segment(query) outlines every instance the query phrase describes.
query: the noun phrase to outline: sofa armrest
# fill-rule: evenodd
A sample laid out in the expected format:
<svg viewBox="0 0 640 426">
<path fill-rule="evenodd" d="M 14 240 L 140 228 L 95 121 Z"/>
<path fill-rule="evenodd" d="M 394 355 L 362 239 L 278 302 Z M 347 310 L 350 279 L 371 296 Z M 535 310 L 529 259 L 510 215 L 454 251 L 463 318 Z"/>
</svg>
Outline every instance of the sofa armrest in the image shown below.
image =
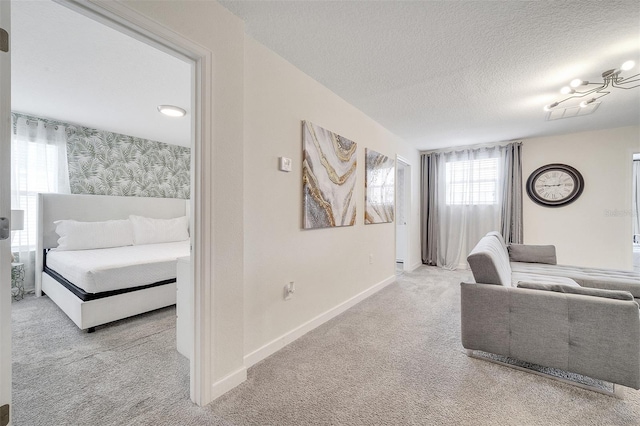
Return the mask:
<svg viewBox="0 0 640 426">
<path fill-rule="evenodd" d="M 634 388 L 640 390 L 640 315 L 637 302 L 627 300 L 617 300 L 599 297 L 471 283 L 461 283 L 461 320 L 462 344 L 467 349 L 478 350 L 515 358 L 524 361 L 568 371 Z"/>
<path fill-rule="evenodd" d="M 515 262 L 538 263 L 557 265 L 556 250 L 554 245 L 536 245 L 514 244 L 509 244 L 508 250 L 510 261 Z"/>
</svg>

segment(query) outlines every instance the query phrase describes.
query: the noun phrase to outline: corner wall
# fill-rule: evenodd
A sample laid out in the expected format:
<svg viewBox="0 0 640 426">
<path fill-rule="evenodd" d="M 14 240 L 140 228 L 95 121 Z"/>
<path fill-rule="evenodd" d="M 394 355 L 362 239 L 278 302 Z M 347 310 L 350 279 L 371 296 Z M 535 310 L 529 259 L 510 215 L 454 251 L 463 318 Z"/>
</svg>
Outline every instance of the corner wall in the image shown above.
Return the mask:
<svg viewBox="0 0 640 426">
<path fill-rule="evenodd" d="M 558 263 L 574 265 L 624 269 L 632 269 L 631 205 L 632 154 L 640 151 L 640 127 L 627 127 L 549 137 L 529 139 L 523 142 L 523 185 L 535 169 L 548 163 L 563 163 L 575 167 L 583 176 L 585 183 L 584 193 L 570 205 L 557 208 L 547 208 L 533 203 L 524 191 L 523 198 L 524 241 L 528 244 L 556 244 Z"/>
<path fill-rule="evenodd" d="M 419 157 L 418 152 L 332 92 L 253 39 L 245 37 L 245 129 L 244 173 L 245 285 L 244 292 L 245 320 L 245 354 L 256 360 L 271 352 L 265 345 L 272 349 L 288 343 L 291 339 L 280 339 L 303 327 L 308 322 L 378 284 L 395 278 L 395 223 L 364 225 L 365 148 L 371 148 L 394 159 L 398 153 L 412 165 L 412 192 L 418 195 Z M 302 120 L 307 120 L 356 142 L 358 163 L 356 189 L 357 220 L 355 226 L 309 230 L 302 230 Z M 287 173 L 278 171 L 278 159 L 281 155 L 293 159 L 293 172 Z M 412 238 L 411 264 L 419 264 L 419 231 L 413 231 L 417 238 Z M 283 301 L 283 287 L 294 280 L 296 290 L 291 300 Z M 419 203 L 412 202 L 412 215 L 418 227 Z M 369 264 L 369 255 L 373 255 L 373 263 Z"/>
</svg>

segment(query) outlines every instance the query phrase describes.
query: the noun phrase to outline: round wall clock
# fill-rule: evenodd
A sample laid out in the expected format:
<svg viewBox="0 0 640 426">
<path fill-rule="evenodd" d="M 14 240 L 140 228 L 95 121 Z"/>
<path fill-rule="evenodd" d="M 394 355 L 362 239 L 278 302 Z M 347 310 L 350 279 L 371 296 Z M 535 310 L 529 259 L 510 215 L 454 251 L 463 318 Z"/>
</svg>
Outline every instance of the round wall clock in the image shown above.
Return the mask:
<svg viewBox="0 0 640 426">
<path fill-rule="evenodd" d="M 527 195 L 537 204 L 548 207 L 558 207 L 566 205 L 576 200 L 582 194 L 584 187 L 584 180 L 581 174 L 574 168 L 570 166 L 562 164 L 549 164 L 536 169 L 529 177 L 526 184 Z"/>
</svg>

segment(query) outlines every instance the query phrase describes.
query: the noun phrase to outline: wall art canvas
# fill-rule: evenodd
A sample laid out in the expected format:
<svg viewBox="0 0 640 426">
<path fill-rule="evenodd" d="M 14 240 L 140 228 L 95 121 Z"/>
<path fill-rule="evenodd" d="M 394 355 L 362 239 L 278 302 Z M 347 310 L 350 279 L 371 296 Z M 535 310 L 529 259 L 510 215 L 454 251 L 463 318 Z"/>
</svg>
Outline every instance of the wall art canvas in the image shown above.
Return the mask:
<svg viewBox="0 0 640 426">
<path fill-rule="evenodd" d="M 366 191 L 365 200 L 365 224 L 388 223 L 394 221 L 395 171 L 395 160 L 370 149 L 365 149 L 365 155 L 366 159 L 365 166 L 366 175 L 365 184 Z"/>
<path fill-rule="evenodd" d="M 303 229 L 309 229 L 348 226 L 354 226 L 356 218 L 356 204 L 354 196 L 357 165 L 357 144 L 352 141 L 307 121 L 303 121 L 303 217 Z"/>
</svg>

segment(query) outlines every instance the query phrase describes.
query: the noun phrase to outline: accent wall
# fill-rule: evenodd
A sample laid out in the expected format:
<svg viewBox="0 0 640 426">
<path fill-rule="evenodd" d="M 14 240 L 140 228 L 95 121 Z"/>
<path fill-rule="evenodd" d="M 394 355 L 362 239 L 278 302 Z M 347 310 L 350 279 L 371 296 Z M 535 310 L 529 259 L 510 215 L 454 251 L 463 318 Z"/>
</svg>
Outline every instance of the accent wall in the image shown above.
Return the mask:
<svg viewBox="0 0 640 426">
<path fill-rule="evenodd" d="M 188 199 L 190 194 L 190 148 L 130 136 L 86 127 L 75 124 L 18 113 L 12 113 L 13 125 L 19 116 L 31 120 L 40 120 L 47 124 L 64 126 L 67 139 L 67 154 L 71 194 L 84 194 Z"/>
</svg>

